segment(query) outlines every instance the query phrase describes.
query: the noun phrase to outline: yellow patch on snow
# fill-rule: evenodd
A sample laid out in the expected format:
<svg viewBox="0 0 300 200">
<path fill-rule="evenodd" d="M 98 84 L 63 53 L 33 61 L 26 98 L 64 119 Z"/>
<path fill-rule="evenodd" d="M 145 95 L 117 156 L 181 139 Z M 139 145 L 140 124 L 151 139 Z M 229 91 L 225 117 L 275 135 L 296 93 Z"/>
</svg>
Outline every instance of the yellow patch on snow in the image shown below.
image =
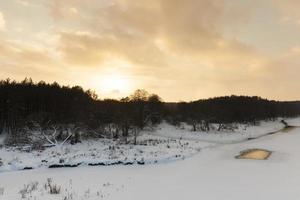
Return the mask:
<svg viewBox="0 0 300 200">
<path fill-rule="evenodd" d="M 238 159 L 251 159 L 260 160 L 264 160 L 268 159 L 268 158 L 271 154 L 272 152 L 267 150 L 259 149 L 248 149 L 250 150 L 242 151 L 239 156 L 235 157 Z"/>
</svg>

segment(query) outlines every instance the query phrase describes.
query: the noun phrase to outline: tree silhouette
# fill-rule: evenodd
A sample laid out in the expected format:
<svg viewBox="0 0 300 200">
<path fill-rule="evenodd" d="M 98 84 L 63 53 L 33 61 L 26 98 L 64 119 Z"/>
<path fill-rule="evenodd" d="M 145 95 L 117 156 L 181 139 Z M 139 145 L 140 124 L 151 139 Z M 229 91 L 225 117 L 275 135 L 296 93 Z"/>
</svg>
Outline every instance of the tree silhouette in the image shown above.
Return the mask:
<svg viewBox="0 0 300 200">
<path fill-rule="evenodd" d="M 229 128 L 229 124 L 237 122 L 242 123 L 251 123 L 255 124 L 261 120 L 273 120 L 279 117 L 292 117 L 300 115 L 300 101 L 287 102 L 271 101 L 256 96 L 252 97 L 246 96 L 227 96 L 187 102 L 171 103 L 163 102 L 161 98 L 155 94 L 150 94 L 145 90 L 141 89 L 137 90 L 131 95 L 120 100 L 108 99 L 101 100 L 93 90 L 84 90 L 79 86 L 70 87 L 68 86 L 62 86 L 55 82 L 51 84 L 41 81 L 35 84 L 29 77 L 19 82 L 8 79 L 0 81 L 0 134 L 5 133 L 9 135 L 11 139 L 11 144 L 20 142 L 29 143 L 33 132 L 38 133 L 37 137 L 42 138 L 50 143 L 61 143 L 67 138 L 74 143 L 79 142 L 81 137 L 106 137 L 123 138 L 127 141 L 128 137 L 132 136 L 136 137 L 141 130 L 159 123 L 164 119 L 177 125 L 181 122 L 186 122 L 192 125 L 194 131 L 200 130 L 205 131 L 209 130 L 211 124 L 219 124 L 218 130 Z"/>
</svg>

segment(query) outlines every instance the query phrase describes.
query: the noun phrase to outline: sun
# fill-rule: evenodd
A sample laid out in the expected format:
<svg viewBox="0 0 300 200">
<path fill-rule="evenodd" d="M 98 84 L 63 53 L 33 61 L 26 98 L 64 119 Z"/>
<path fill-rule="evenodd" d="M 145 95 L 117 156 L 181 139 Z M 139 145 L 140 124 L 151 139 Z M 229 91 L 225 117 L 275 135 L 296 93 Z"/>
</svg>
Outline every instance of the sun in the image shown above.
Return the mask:
<svg viewBox="0 0 300 200">
<path fill-rule="evenodd" d="M 109 74 L 102 77 L 101 84 L 100 86 L 102 91 L 106 93 L 126 93 L 129 89 L 129 83 L 128 78 L 119 74 Z"/>
</svg>

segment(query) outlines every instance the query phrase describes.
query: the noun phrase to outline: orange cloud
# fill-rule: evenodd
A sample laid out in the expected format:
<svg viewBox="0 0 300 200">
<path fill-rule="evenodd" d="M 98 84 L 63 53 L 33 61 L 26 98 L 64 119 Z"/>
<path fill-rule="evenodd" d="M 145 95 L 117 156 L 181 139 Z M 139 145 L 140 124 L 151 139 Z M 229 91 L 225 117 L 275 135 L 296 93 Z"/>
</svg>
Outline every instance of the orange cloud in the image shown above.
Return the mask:
<svg viewBox="0 0 300 200">
<path fill-rule="evenodd" d="M 6 24 L 6 22 L 2 13 L 0 11 L 0 31 L 3 30 L 5 30 Z"/>
<path fill-rule="evenodd" d="M 276 7 L 279 11 L 282 16 L 282 19 L 280 20 L 287 22 L 292 22 L 300 25 L 300 15 L 299 11 L 300 7 L 300 2 L 297 0 L 283 0 L 285 1 L 279 0 L 273 0 L 273 3 L 274 1 Z"/>
<path fill-rule="evenodd" d="M 281 15 L 297 20 L 298 16 L 296 11 L 287 12 L 292 7 L 298 7 L 297 2 L 293 1 L 258 1 L 254 2 L 249 0 L 239 2 L 220 0 L 146 0 L 142 1 L 130 0 L 91 1 L 71 0 L 62 1 L 56 0 L 51 1 L 45 0 L 37 1 L 32 7 L 30 1 L 21 0 L 16 7 L 12 2 L 0 2 L 0 6 L 11 12 L 4 12 L 6 22 L 10 25 L 8 30 L 0 33 L 0 58 L 1 76 L 19 77 L 32 76 L 39 79 L 56 80 L 84 85 L 85 87 L 100 88 L 101 79 L 115 73 L 129 81 L 132 88 L 144 88 L 162 95 L 165 100 L 188 100 L 213 96 L 236 94 L 260 95 L 275 98 L 297 98 L 296 94 L 286 91 L 290 88 L 299 89 L 296 75 L 299 71 L 298 45 L 288 34 L 297 30 L 286 29 L 284 33 L 278 33 L 275 38 L 280 39 L 281 43 L 289 39 L 289 42 L 284 48 L 278 47 L 276 54 L 272 52 L 272 46 L 278 46 L 275 40 L 265 44 L 260 48 L 260 31 L 257 27 L 263 26 L 260 21 L 251 21 L 262 2 L 269 8 L 265 22 L 270 22 L 268 25 L 275 30 L 279 29 L 277 14 L 279 8 Z M 23 13 L 21 17 L 12 15 L 12 11 Z M 24 6 L 31 11 L 27 16 L 23 12 Z M 295 47 L 291 50 L 284 49 L 291 44 Z M 270 51 L 264 52 L 270 43 Z M 273 87 L 280 88 L 280 92 L 276 92 Z M 247 24 L 249 20 L 256 24 Z M 117 93 L 124 95 L 124 90 Z M 258 11 L 259 15 L 265 14 Z"/>
</svg>

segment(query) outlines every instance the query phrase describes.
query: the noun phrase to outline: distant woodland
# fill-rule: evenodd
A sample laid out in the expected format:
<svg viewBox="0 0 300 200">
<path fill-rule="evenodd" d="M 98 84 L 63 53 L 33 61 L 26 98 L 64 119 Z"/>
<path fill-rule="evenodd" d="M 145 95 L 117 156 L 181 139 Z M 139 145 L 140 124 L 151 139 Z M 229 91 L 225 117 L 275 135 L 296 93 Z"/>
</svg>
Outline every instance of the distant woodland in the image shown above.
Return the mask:
<svg viewBox="0 0 300 200">
<path fill-rule="evenodd" d="M 7 134 L 7 145 L 14 145 L 18 144 L 51 145 L 62 144 L 65 142 L 77 143 L 83 138 L 95 138 L 100 137 L 117 138 L 122 138 L 125 142 L 129 142 L 127 138 L 135 138 L 130 142 L 135 142 L 136 137 L 141 130 L 151 128 L 163 121 L 163 120 L 175 125 L 185 122 L 191 125 L 193 131 L 209 131 L 212 124 L 218 124 L 218 130 L 226 129 L 230 128 L 232 123 L 245 123 L 256 124 L 261 120 L 273 120 L 279 117 L 292 117 L 300 115 L 300 101 L 288 102 L 272 101 L 255 96 L 254 97 L 244 96 L 226 96 L 188 102 L 169 103 L 164 101 L 156 94 L 150 94 L 146 91 L 141 89 L 136 91 L 131 95 L 120 100 L 110 99 L 101 99 L 92 90 L 84 90 L 78 86 L 72 87 L 66 86 L 62 86 L 55 82 L 50 84 L 41 81 L 35 84 L 31 79 L 26 78 L 25 80 L 18 82 L 8 79 L 0 81 L 0 134 Z"/>
</svg>

